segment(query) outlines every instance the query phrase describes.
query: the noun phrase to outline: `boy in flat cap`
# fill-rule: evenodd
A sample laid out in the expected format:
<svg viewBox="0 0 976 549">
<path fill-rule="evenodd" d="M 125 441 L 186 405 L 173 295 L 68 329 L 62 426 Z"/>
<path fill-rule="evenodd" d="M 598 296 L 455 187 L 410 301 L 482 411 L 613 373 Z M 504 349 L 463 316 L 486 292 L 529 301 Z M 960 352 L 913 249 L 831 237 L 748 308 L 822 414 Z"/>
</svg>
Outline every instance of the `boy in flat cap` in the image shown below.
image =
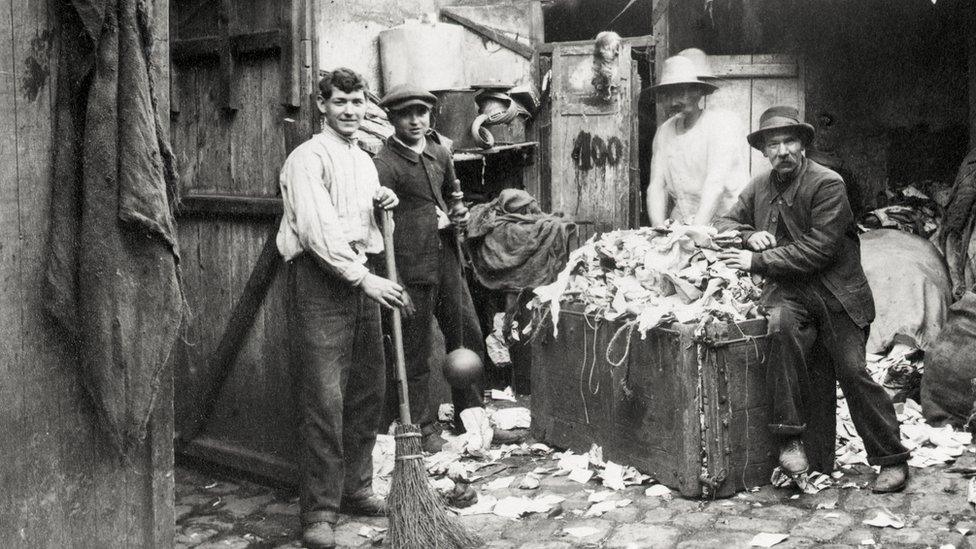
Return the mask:
<svg viewBox="0 0 976 549">
<path fill-rule="evenodd" d="M 453 192 L 455 176 L 451 151 L 439 144 L 430 126 L 430 116 L 437 97 L 417 86 L 401 85 L 392 88 L 379 104 L 387 111 L 395 131 L 374 159 L 380 184 L 393 190 L 401 201 L 394 211 L 394 252 L 398 274 L 415 308 L 403 321 L 404 342 L 411 420 L 422 428 L 425 451 L 438 452 L 444 441 L 438 434 L 430 409 L 428 382 L 432 334 L 432 317 L 436 317 L 446 343 L 446 353 L 463 346 L 475 351 L 485 363 L 486 355 L 484 339 L 462 269 L 456 235 L 466 222 L 467 210 L 462 206 L 453 210 L 449 206 L 460 202 L 461 196 Z M 483 406 L 480 387 L 451 388 L 456 418 L 464 409 Z M 510 434 L 497 432 L 496 438 Z"/>
<path fill-rule="evenodd" d="M 365 79 L 349 69 L 338 68 L 320 79 L 317 105 L 325 120 L 322 131 L 298 147 L 287 157 L 280 175 L 284 211 L 276 241 L 280 253 L 287 262 L 287 308 L 290 343 L 298 374 L 301 447 L 300 456 L 300 499 L 304 546 L 311 548 L 329 548 L 335 545 L 333 528 L 340 512 L 359 515 L 383 515 L 386 510 L 385 501 L 372 495 L 372 451 L 381 414 L 385 383 L 385 365 L 379 308 L 402 306 L 402 287 L 374 273 L 373 256 L 383 252 L 383 240 L 375 218 L 375 208 L 392 209 L 399 201 L 390 189 L 379 185 L 377 174 L 369 156 L 358 146 L 355 136 L 366 112 Z"/>
<path fill-rule="evenodd" d="M 824 366 L 807 361 L 816 343 L 828 352 L 837 380 L 847 399 L 856 431 L 862 437 L 869 463 L 881 467 L 871 489 L 876 492 L 902 491 L 908 477 L 909 452 L 900 442 L 899 423 L 888 395 L 871 377 L 865 366 L 865 344 L 875 311 L 873 297 L 860 262 L 859 238 L 843 181 L 838 174 L 805 157 L 805 150 L 814 137 L 814 127 L 800 121 L 797 108 L 781 106 L 770 108 L 761 115 L 759 129 L 748 135 L 748 144 L 764 153 L 772 169 L 758 174 L 749 183 L 730 212 L 715 223 L 719 230 L 739 229 L 746 242 L 746 249 L 722 252 L 719 256 L 731 267 L 763 275 L 768 279 L 761 298 L 769 319 L 769 353 L 766 373 L 771 433 L 780 438 L 779 464 L 789 475 L 803 474 L 809 467 L 800 436 L 805 429 L 806 387 L 810 369 Z"/>
</svg>

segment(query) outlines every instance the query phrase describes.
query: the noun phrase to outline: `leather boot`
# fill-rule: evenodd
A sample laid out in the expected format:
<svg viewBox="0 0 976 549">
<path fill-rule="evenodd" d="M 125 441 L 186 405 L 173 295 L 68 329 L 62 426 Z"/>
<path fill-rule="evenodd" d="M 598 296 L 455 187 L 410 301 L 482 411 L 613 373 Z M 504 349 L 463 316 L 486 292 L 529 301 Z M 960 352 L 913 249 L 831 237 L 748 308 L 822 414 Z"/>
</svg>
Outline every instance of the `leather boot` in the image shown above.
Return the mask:
<svg viewBox="0 0 976 549">
<path fill-rule="evenodd" d="M 525 438 L 520 434 L 510 430 L 505 430 L 497 428 L 493 428 L 493 434 L 492 443 L 501 445 L 508 444 L 520 444 Z"/>
<path fill-rule="evenodd" d="M 422 447 L 424 452 L 434 454 L 440 452 L 443 446 L 447 441 L 436 432 L 424 433 L 422 439 Z"/>
<path fill-rule="evenodd" d="M 331 549 L 335 547 L 336 543 L 332 524 L 328 522 L 323 521 L 310 524 L 304 528 L 302 540 L 304 546 L 310 549 Z"/>
<path fill-rule="evenodd" d="M 387 512 L 387 505 L 385 500 L 376 496 L 370 496 L 359 498 L 351 498 L 343 497 L 340 506 L 340 512 L 351 515 L 362 516 L 386 516 Z"/>
<path fill-rule="evenodd" d="M 872 492 L 879 493 L 899 492 L 904 489 L 909 477 L 909 469 L 906 463 L 882 466 L 878 475 L 871 486 Z"/>
<path fill-rule="evenodd" d="M 781 447 L 779 457 L 779 463 L 784 472 L 792 476 L 799 475 L 808 472 L 809 466 L 801 438 L 795 437 L 787 440 Z"/>
</svg>

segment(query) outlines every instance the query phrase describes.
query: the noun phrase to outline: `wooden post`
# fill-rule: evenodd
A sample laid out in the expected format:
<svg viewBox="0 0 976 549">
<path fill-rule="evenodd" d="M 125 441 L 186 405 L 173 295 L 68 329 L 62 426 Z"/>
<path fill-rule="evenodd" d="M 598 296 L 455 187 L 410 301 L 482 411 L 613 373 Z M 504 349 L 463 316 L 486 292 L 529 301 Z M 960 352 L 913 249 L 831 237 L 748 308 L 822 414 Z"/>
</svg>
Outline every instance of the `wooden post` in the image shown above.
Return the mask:
<svg viewBox="0 0 976 549">
<path fill-rule="evenodd" d="M 659 82 L 664 62 L 670 54 L 670 17 L 669 8 L 670 0 L 653 0 L 652 19 L 652 32 L 656 40 L 654 66 L 654 80 L 652 84 Z M 657 104 L 656 108 L 658 126 L 666 120 L 666 114 L 663 106 Z"/>
<path fill-rule="evenodd" d="M 224 108 L 233 111 L 239 110 L 240 105 L 239 98 L 235 81 L 236 72 L 235 67 L 235 49 L 229 37 L 236 31 L 236 20 L 233 2 L 229 0 L 221 0 L 218 17 L 219 25 L 219 35 L 221 44 L 220 51 L 220 89 Z"/>
<path fill-rule="evenodd" d="M 970 144 L 970 148 L 976 148 L 976 33 L 970 31 L 967 42 L 968 64 L 969 90 L 969 112 L 970 122 L 969 126 Z M 965 27 L 972 30 L 976 24 L 976 13 L 971 9 L 967 9 L 969 24 Z"/>
</svg>

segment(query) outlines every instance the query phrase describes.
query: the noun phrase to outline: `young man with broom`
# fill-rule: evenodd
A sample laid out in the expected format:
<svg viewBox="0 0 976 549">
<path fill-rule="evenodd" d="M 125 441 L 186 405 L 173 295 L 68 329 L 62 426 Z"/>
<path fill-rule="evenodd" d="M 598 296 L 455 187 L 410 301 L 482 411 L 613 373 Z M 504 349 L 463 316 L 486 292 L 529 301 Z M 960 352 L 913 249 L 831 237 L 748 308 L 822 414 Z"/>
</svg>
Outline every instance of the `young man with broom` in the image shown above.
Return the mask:
<svg viewBox="0 0 976 549">
<path fill-rule="evenodd" d="M 279 174 L 284 210 L 276 244 L 287 265 L 289 335 L 299 394 L 302 447 L 300 454 L 301 487 L 300 498 L 304 545 L 312 549 L 335 547 L 333 527 L 340 513 L 377 516 L 386 514 L 386 502 L 372 495 L 372 453 L 385 393 L 385 366 L 379 306 L 390 308 L 402 306 L 402 286 L 375 274 L 375 256 L 383 252 L 383 238 L 375 217 L 375 208 L 392 209 L 399 201 L 391 189 L 379 185 L 377 173 L 369 156 L 357 146 L 355 135 L 366 113 L 365 80 L 350 69 L 338 68 L 320 79 L 317 105 L 326 122 L 323 130 L 291 152 Z"/>
</svg>

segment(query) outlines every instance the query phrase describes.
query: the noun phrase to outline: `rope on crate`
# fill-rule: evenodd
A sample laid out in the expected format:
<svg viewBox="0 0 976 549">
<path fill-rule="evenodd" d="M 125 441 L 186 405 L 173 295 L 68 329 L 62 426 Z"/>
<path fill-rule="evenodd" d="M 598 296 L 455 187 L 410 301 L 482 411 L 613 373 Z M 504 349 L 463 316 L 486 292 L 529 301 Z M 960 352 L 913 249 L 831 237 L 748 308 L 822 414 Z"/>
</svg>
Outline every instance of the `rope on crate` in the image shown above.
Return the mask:
<svg viewBox="0 0 976 549">
<path fill-rule="evenodd" d="M 626 400 L 631 400 L 634 395 L 633 391 L 628 382 L 630 365 L 627 359 L 630 353 L 630 349 L 633 333 L 639 322 L 635 319 L 624 323 L 614 334 L 608 344 L 605 354 L 605 359 L 611 366 L 611 370 L 617 368 L 626 363 L 626 370 L 620 380 L 620 386 Z M 611 351 L 617 339 L 625 330 L 627 333 L 626 344 L 624 352 L 620 359 L 616 361 L 611 358 Z"/>
<path fill-rule="evenodd" d="M 625 362 L 629 355 L 632 335 L 638 324 L 636 319 L 625 322 L 615 333 L 608 344 L 605 355 L 607 362 L 614 368 L 621 366 Z M 618 337 L 626 331 L 627 333 L 626 346 L 623 354 L 618 361 L 611 358 L 611 351 Z"/>
<path fill-rule="evenodd" d="M 584 315 L 584 319 L 588 327 L 594 330 L 592 355 L 587 386 L 590 391 L 591 395 L 596 395 L 599 393 L 600 385 L 600 380 L 597 379 L 596 389 L 593 388 L 593 377 L 597 362 L 597 340 L 600 323 L 600 316 L 595 316 L 596 321 L 595 324 L 591 324 L 589 318 Z M 584 348 L 585 346 L 585 338 L 584 340 Z"/>
<path fill-rule="evenodd" d="M 587 425 L 590 423 L 586 398 L 584 391 L 584 381 L 587 357 L 586 357 L 588 348 L 586 341 L 586 328 L 583 331 L 583 356 L 580 369 L 579 386 L 579 392 L 583 407 L 585 420 Z M 594 340 L 596 337 L 596 332 L 594 332 Z"/>
</svg>

